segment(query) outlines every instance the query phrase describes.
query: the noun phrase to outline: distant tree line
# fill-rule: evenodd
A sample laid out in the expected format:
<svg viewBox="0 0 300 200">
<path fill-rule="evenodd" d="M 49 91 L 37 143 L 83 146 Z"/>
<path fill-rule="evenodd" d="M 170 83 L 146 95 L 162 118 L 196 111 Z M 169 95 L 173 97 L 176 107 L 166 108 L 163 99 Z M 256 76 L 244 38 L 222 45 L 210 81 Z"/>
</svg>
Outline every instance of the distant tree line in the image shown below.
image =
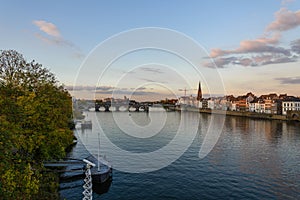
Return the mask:
<svg viewBox="0 0 300 200">
<path fill-rule="evenodd" d="M 57 177 L 45 172 L 42 164 L 43 160 L 59 159 L 65 156 L 65 150 L 73 142 L 73 133 L 69 127 L 69 123 L 72 118 L 72 102 L 70 94 L 58 83 L 54 75 L 40 64 L 34 61 L 28 62 L 24 59 L 23 55 L 14 50 L 4 50 L 0 52 L 0 199 L 53 199 L 58 198 L 57 193 Z"/>
</svg>

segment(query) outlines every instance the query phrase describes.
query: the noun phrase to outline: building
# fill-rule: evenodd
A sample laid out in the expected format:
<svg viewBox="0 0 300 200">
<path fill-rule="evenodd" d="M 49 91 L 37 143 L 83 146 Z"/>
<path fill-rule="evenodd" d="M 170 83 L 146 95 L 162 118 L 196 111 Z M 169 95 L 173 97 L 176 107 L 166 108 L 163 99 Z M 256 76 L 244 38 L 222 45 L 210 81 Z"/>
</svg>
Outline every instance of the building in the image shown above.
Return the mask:
<svg viewBox="0 0 300 200">
<path fill-rule="evenodd" d="M 191 95 L 189 96 L 183 96 L 178 99 L 178 101 L 177 105 L 180 105 L 182 107 L 186 106 L 193 107 L 197 107 L 198 109 L 199 105 L 199 102 L 196 97 L 195 97 Z"/>
<path fill-rule="evenodd" d="M 203 100 L 202 96 L 201 83 L 199 82 L 197 97 L 190 95 L 191 96 L 186 96 L 186 93 L 185 96 L 179 97 L 177 104 L 177 105 L 181 107 L 181 109 L 183 109 L 187 107 L 200 108 L 201 104 L 200 103 L 201 100 Z"/>
<path fill-rule="evenodd" d="M 265 95 L 261 95 L 260 97 L 256 97 L 255 95 L 250 92 L 245 95 L 235 97 L 232 95 L 225 96 L 221 98 L 222 97 L 213 97 L 206 99 L 200 97 L 202 93 L 198 91 L 199 96 L 198 95 L 197 99 L 201 99 L 199 103 L 199 108 L 205 109 L 226 110 L 242 112 L 251 112 L 280 115 L 287 115 L 288 111 L 300 111 L 300 97 L 289 96 L 286 94 L 280 94 L 279 97 L 276 93 L 272 93 Z M 200 87 L 200 82 L 199 85 Z"/>
<path fill-rule="evenodd" d="M 294 98 L 288 99 L 287 97 L 287 99 L 282 101 L 282 113 L 283 115 L 287 115 L 287 111 L 300 111 L 300 99 L 298 98 Z"/>
<path fill-rule="evenodd" d="M 201 101 L 202 99 L 202 95 L 201 82 L 199 81 L 198 89 L 197 100 L 197 101 Z"/>
<path fill-rule="evenodd" d="M 208 109 L 208 99 L 201 99 L 203 100 L 199 102 L 199 108 L 206 109 Z"/>
</svg>

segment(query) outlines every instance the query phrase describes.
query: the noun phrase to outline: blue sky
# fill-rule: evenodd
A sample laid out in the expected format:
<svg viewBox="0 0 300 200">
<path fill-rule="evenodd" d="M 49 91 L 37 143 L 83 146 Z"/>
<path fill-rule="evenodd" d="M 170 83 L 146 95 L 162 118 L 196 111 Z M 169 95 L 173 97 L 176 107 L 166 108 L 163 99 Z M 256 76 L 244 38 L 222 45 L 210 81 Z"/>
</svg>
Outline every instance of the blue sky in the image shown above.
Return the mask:
<svg viewBox="0 0 300 200">
<path fill-rule="evenodd" d="M 142 99 L 151 98 L 156 99 L 182 95 L 182 89 L 187 87 L 190 94 L 195 94 L 199 79 L 203 82 L 204 92 L 213 94 L 220 93 L 239 95 L 251 91 L 257 95 L 271 92 L 282 93 L 299 96 L 300 92 L 299 54 L 300 50 L 300 3 L 296 0 L 279 0 L 247 1 L 233 0 L 187 1 L 172 0 L 160 1 L 131 0 L 123 1 L 119 0 L 79 1 L 2 1 L 0 17 L 0 39 L 1 49 L 14 49 L 20 52 L 29 60 L 33 59 L 42 64 L 56 74 L 60 82 L 68 86 L 76 86 L 75 97 L 86 98 L 93 98 L 92 93 L 97 85 L 97 97 L 107 97 L 110 91 L 120 91 L 120 96 L 136 91 L 136 95 Z M 157 52 L 145 51 L 129 54 L 112 66 L 111 72 L 106 74 L 103 80 L 91 80 L 88 75 L 81 74 L 78 83 L 78 73 L 83 65 L 83 61 L 89 59 L 89 55 L 103 41 L 121 32 L 144 27 L 158 27 L 177 31 L 191 38 L 201 46 L 207 57 L 212 57 L 216 65 L 202 55 L 198 55 L 202 58 L 198 66 L 202 72 L 209 69 L 211 73 L 219 73 L 224 85 L 225 91 L 215 90 L 204 77 L 188 77 L 182 78 L 182 82 L 175 78 L 178 74 L 193 73 L 191 68 L 173 56 L 162 54 L 157 55 Z M 124 75 L 113 72 L 114 67 L 120 71 L 127 72 L 134 69 L 140 81 L 128 77 L 121 81 L 123 87 L 115 84 Z M 175 69 L 174 73 L 167 73 L 171 66 Z M 133 68 L 138 64 L 144 70 Z M 149 78 L 140 78 L 144 76 Z"/>
</svg>

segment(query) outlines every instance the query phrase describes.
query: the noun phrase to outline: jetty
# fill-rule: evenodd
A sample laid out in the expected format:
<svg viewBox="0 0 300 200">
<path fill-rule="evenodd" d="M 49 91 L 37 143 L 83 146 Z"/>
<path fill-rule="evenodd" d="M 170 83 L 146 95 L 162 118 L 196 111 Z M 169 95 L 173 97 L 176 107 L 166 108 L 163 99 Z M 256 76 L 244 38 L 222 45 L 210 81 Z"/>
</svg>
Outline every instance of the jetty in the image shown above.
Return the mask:
<svg viewBox="0 0 300 200">
<path fill-rule="evenodd" d="M 91 179 L 90 180 L 93 189 L 96 193 L 101 194 L 107 192 L 112 181 L 112 168 L 111 164 L 102 157 L 96 158 L 92 155 L 84 159 L 73 159 L 71 158 L 67 160 L 54 161 L 50 161 L 44 162 L 44 167 L 48 170 L 59 173 L 60 175 L 60 182 L 63 183 L 71 182 L 80 179 L 85 180 L 86 178 L 87 171 L 89 171 Z M 91 165 L 87 165 L 88 162 Z"/>
</svg>

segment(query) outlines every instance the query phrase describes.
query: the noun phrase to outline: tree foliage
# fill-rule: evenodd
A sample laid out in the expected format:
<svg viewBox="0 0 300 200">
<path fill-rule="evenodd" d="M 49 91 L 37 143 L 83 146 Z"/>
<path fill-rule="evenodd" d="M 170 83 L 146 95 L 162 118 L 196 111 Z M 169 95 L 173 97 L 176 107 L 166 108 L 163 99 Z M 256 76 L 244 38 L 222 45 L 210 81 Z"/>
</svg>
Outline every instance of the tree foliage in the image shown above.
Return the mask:
<svg viewBox="0 0 300 200">
<path fill-rule="evenodd" d="M 39 199 L 41 194 L 44 194 L 44 183 L 41 181 L 48 177 L 41 173 L 42 165 L 42 160 L 57 159 L 62 158 L 65 154 L 65 150 L 71 143 L 73 139 L 73 132 L 68 128 L 68 123 L 72 116 L 72 103 L 70 95 L 63 87 L 59 86 L 54 75 L 50 71 L 34 61 L 30 62 L 26 61 L 21 54 L 13 50 L 0 51 L 0 173 L 0 195 L 5 199 Z"/>
</svg>

